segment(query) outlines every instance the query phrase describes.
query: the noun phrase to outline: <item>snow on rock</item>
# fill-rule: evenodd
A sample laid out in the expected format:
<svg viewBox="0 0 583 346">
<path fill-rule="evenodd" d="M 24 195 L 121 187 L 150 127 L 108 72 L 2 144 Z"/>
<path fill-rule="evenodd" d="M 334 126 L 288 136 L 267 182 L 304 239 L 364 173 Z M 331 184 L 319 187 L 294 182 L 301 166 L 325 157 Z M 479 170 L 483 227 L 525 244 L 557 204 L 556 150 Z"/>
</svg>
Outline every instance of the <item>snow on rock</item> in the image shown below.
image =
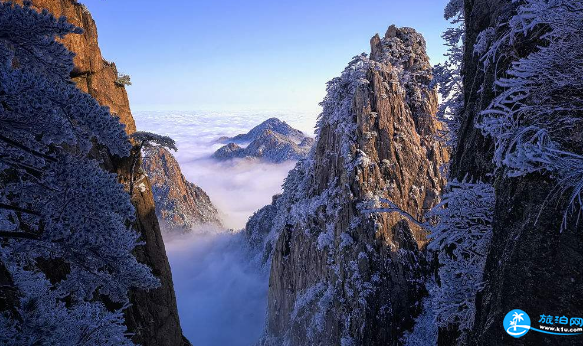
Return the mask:
<svg viewBox="0 0 583 346">
<path fill-rule="evenodd" d="M 275 133 L 279 134 L 286 137 L 295 142 L 300 142 L 306 138 L 306 135 L 302 132 L 292 127 L 284 121 L 277 118 L 270 118 L 255 127 L 245 134 L 240 134 L 232 138 L 226 137 L 219 138 L 219 142 L 230 143 L 248 143 L 258 138 L 266 130 L 270 130 Z"/>
<path fill-rule="evenodd" d="M 245 232 L 271 269 L 268 300 L 268 320 L 262 345 L 395 345 L 406 330 L 412 328 L 415 317 L 420 313 L 425 290 L 424 281 L 428 271 L 422 250 L 427 243 L 425 231 L 397 213 L 367 213 L 364 206 L 384 198 L 419 220 L 436 204 L 444 182 L 440 168 L 448 159 L 447 152 L 435 137 L 441 127 L 435 116 L 437 109 L 437 93 L 430 85 L 432 77 L 423 37 L 412 29 L 391 26 L 382 40 L 377 34 L 371 41 L 371 54 L 356 56 L 341 75 L 328 83 L 327 95 L 322 103 L 323 111 L 318 120 L 316 144 L 307 157 L 299 162 L 286 179 L 283 193 L 249 220 Z"/>
<path fill-rule="evenodd" d="M 164 148 L 160 147 L 145 148 L 145 155 L 142 166 L 151 183 L 156 207 L 156 212 L 163 231 L 190 231 L 194 226 L 208 224 L 222 225 L 217 210 L 206 193 L 198 186 L 186 180 L 181 171 L 178 163 L 172 154 Z"/>
<path fill-rule="evenodd" d="M 266 161 L 277 163 L 283 162 L 289 160 L 298 160 L 306 157 L 314 143 L 314 139 L 306 136 L 300 131 L 292 128 L 286 123 L 276 118 L 271 118 L 262 123 L 254 128 L 246 134 L 241 134 L 231 138 L 220 138 L 219 141 L 230 143 L 220 148 L 213 154 L 213 158 L 221 160 L 226 160 L 236 158 L 259 158 Z M 237 144 L 248 144 L 245 148 Z"/>
</svg>

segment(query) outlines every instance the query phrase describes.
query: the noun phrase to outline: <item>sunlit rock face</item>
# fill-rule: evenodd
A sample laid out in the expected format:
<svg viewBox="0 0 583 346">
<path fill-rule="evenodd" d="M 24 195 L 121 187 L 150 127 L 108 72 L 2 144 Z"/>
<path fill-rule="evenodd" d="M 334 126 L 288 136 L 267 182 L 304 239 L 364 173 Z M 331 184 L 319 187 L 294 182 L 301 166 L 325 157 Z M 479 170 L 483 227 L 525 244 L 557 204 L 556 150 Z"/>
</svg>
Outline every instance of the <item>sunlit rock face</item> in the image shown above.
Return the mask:
<svg viewBox="0 0 583 346">
<path fill-rule="evenodd" d="M 83 29 L 84 33 L 67 35 L 62 41 L 68 49 L 75 53 L 74 61 L 75 67 L 70 75 L 80 89 L 90 94 L 101 104 L 110 108 L 111 113 L 119 117 L 121 122 L 126 125 L 126 131 L 129 135 L 137 130 L 131 112 L 126 90 L 123 85 L 116 84 L 117 76 L 117 69 L 115 64 L 104 59 L 98 44 L 97 27 L 90 13 L 85 6 L 74 0 L 32 0 L 32 6 L 39 9 L 46 9 L 56 17 L 65 16 L 70 23 Z M 22 4 L 23 0 L 18 0 L 13 2 Z"/>
<path fill-rule="evenodd" d="M 368 211 L 382 206 L 378 198 L 386 198 L 417 220 L 423 220 L 425 212 L 435 205 L 444 183 L 440 168 L 447 160 L 448 154 L 435 138 L 442 125 L 436 120 L 437 94 L 430 86 L 432 75 L 423 37 L 412 29 L 391 26 L 384 37 L 374 36 L 371 41 L 371 55 L 356 57 L 339 77 L 330 82 L 317 129 L 316 143 L 308 158 L 299 162 L 286 179 L 283 194 L 274 199 L 272 204 L 257 212 L 249 221 L 246 231 L 251 243 L 264 251 L 264 256 L 271 265 L 266 333 L 261 343 L 265 345 L 394 345 L 413 322 L 421 308 L 420 301 L 425 294 L 423 282 L 429 270 L 423 252 L 427 235 L 411 221 L 397 213 L 372 213 Z"/>
<path fill-rule="evenodd" d="M 174 232 L 188 232 L 197 226 L 209 224 L 221 226 L 221 222 L 216 208 L 212 203 L 206 192 L 196 185 L 186 180 L 181 171 L 178 163 L 172 154 L 164 148 L 156 147 L 146 149 L 142 166 L 151 183 L 156 207 L 156 212 L 163 231 Z"/>
<path fill-rule="evenodd" d="M 154 202 L 149 180 L 143 179 L 144 189 L 135 190 L 131 198 L 136 211 L 136 221 L 134 226 L 145 245 L 136 247 L 135 254 L 139 261 L 151 267 L 153 274 L 162 282 L 160 287 L 149 291 L 135 290 L 130 291 L 130 307 L 124 311 L 126 324 L 134 342 L 145 346 L 154 345 L 189 345 L 188 341 L 182 336 L 171 273 L 154 207 Z M 65 16 L 69 22 L 83 29 L 83 34 L 70 34 L 62 39 L 65 46 L 75 54 L 74 61 L 75 67 L 70 76 L 78 87 L 92 96 L 102 105 L 109 107 L 112 114 L 120 118 L 120 122 L 126 125 L 126 132 L 130 134 L 136 131 L 135 123 L 131 113 L 127 93 L 124 86 L 116 83 L 119 74 L 114 64 L 103 59 L 99 46 L 96 24 L 86 7 L 74 0 L 31 0 L 32 6 L 40 10 L 45 8 L 56 17 Z M 92 155 L 103 163 L 107 170 L 117 173 L 120 182 L 127 186 L 130 176 L 131 160 L 127 158 L 117 158 L 94 147 Z M 14 1 L 20 4 L 24 1 Z"/>
</svg>

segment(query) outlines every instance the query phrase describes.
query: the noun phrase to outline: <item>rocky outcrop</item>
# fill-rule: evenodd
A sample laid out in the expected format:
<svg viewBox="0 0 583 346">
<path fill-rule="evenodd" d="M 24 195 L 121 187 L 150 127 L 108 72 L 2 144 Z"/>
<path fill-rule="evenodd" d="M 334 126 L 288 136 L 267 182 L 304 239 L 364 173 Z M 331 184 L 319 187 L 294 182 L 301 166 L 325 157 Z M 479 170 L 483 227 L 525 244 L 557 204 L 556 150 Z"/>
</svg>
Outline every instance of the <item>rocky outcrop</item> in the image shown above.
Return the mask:
<svg viewBox="0 0 583 346">
<path fill-rule="evenodd" d="M 287 136 L 270 129 L 266 129 L 261 132 L 252 136 L 254 138 L 248 146 L 243 148 L 234 143 L 230 143 L 222 147 L 215 152 L 212 157 L 216 159 L 223 160 L 238 158 L 258 158 L 270 162 L 279 163 L 290 160 L 298 160 L 306 157 L 314 143 L 313 139 L 308 137 L 300 138 L 296 135 Z M 299 143 L 294 140 L 301 140 Z M 252 138 L 250 136 L 245 138 Z"/>
<path fill-rule="evenodd" d="M 439 167 L 447 161 L 447 153 L 434 138 L 441 125 L 436 119 L 437 97 L 435 90 L 430 87 L 432 76 L 423 37 L 412 29 L 391 26 L 383 38 L 377 35 L 371 39 L 371 55 L 356 57 L 339 77 L 330 82 L 317 130 L 316 144 L 308 158 L 299 162 L 286 179 L 283 194 L 251 218 L 245 229 L 249 238 L 271 256 L 271 266 L 266 334 L 261 342 L 266 345 L 314 345 L 396 345 L 404 332 L 413 325 L 413 320 L 421 308 L 420 301 L 425 294 L 423 282 L 428 270 L 422 251 L 426 243 L 426 234 L 410 219 L 399 213 L 378 213 L 370 211 L 381 206 L 379 198 L 386 198 L 414 218 L 422 220 L 425 212 L 436 204 L 444 181 Z"/>
<path fill-rule="evenodd" d="M 579 316 L 583 308 L 583 300 L 579 294 L 583 289 L 583 275 L 577 264 L 583 262 L 583 223 L 571 223 L 567 229 L 560 231 L 561 219 L 566 203 L 564 196 L 554 193 L 555 184 L 551 176 L 534 173 L 521 177 L 506 177 L 503 168 L 495 171 L 492 163 L 493 145 L 475 126 L 481 119 L 481 111 L 487 108 L 494 97 L 492 83 L 513 61 L 505 58 L 483 70 L 483 64 L 475 54 L 473 48 L 479 33 L 488 27 L 501 28 L 497 24 L 514 12 L 516 4 L 509 0 L 465 0 L 466 44 L 464 55 L 464 85 L 465 101 L 458 145 L 452 159 L 451 171 L 452 177 L 460 179 L 467 175 L 494 183 L 496 198 L 492 243 L 488 250 L 484 279 L 487 285 L 478 296 L 476 304 L 477 316 L 469 344 L 484 345 L 514 344 L 519 345 L 575 345 L 581 342 L 574 337 L 558 336 L 532 332 L 519 339 L 514 339 L 505 333 L 502 324 L 505 314 L 514 309 L 520 309 L 528 313 L 533 323 L 539 320 L 540 315 Z M 511 54 L 506 55 L 512 59 L 523 57 L 537 47 L 534 41 L 515 42 Z M 573 138 L 573 146 L 579 136 L 572 136 L 565 132 L 565 138 Z"/>
<path fill-rule="evenodd" d="M 285 137 L 294 142 L 298 143 L 305 139 L 306 135 L 300 131 L 293 128 L 285 122 L 275 118 L 270 118 L 255 127 L 245 134 L 240 134 L 233 137 L 222 137 L 217 141 L 227 143 L 248 143 L 255 140 L 267 130 L 270 130 Z"/>
<path fill-rule="evenodd" d="M 65 16 L 69 22 L 83 29 L 84 33 L 80 35 L 73 34 L 69 35 L 62 40 L 68 49 L 75 53 L 74 62 L 75 68 L 70 75 L 80 89 L 92 95 L 101 105 L 108 106 L 112 114 L 119 117 L 121 123 L 125 124 L 127 133 L 133 133 L 136 129 L 135 122 L 132 116 L 125 87 L 114 84 L 117 79 L 117 70 L 115 64 L 104 60 L 98 45 L 98 38 L 96 25 L 86 7 L 75 0 L 35 0 L 31 2 L 35 8 L 47 9 L 57 17 Z M 22 4 L 23 0 L 13 1 Z"/>
<path fill-rule="evenodd" d="M 145 245 L 136 248 L 135 254 L 139 261 L 151 267 L 154 275 L 160 279 L 161 287 L 148 291 L 135 290 L 130 292 L 131 306 L 125 310 L 125 320 L 134 342 L 143 345 L 189 345 L 188 341 L 183 337 L 179 321 L 171 273 L 154 207 L 154 203 L 150 183 L 146 178 L 143 182 L 144 189 L 135 191 L 131 198 L 136 210 L 136 221 L 134 225 Z M 131 113 L 126 91 L 123 86 L 115 83 L 118 77 L 115 65 L 103 59 L 99 48 L 96 25 L 87 9 L 75 0 L 32 0 L 34 8 L 46 9 L 57 17 L 65 16 L 69 22 L 83 29 L 84 33 L 80 35 L 70 34 L 62 40 L 66 47 L 75 53 L 74 63 L 76 67 L 71 74 L 72 79 L 80 89 L 90 94 L 103 106 L 108 106 L 112 114 L 119 117 L 121 122 L 126 125 L 127 134 L 135 133 L 135 123 Z M 94 148 L 94 156 L 103 161 L 103 165 L 110 171 L 118 174 L 121 183 L 128 185 L 131 162 L 129 158 L 120 159 Z"/>
<path fill-rule="evenodd" d="M 178 163 L 172 154 L 163 147 L 152 147 L 145 150 L 142 167 L 149 179 L 152 186 L 157 215 L 163 231 L 179 231 L 186 232 L 190 231 L 196 226 L 210 224 L 222 227 L 218 212 L 208 196 L 202 189 L 186 180 L 181 171 Z"/>
</svg>

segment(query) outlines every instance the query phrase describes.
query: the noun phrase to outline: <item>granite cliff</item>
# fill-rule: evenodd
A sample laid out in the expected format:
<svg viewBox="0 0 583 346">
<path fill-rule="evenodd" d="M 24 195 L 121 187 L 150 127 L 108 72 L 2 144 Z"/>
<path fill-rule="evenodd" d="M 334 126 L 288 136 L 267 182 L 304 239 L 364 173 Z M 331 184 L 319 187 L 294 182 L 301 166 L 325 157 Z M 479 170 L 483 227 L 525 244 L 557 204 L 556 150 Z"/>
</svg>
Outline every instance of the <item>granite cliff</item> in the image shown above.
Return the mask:
<svg viewBox="0 0 583 346">
<path fill-rule="evenodd" d="M 222 227 L 218 212 L 208 196 L 201 188 L 186 180 L 181 171 L 178 163 L 174 157 L 167 149 L 159 147 L 145 149 L 142 167 L 149 179 L 152 186 L 157 215 L 163 231 L 179 231 L 186 232 L 191 231 L 193 227 L 201 225 L 210 224 Z"/>
<path fill-rule="evenodd" d="M 391 26 L 383 38 L 376 35 L 371 40 L 371 54 L 355 57 L 341 75 L 330 82 L 318 125 L 315 147 L 306 159 L 299 162 L 286 179 L 283 194 L 274 198 L 273 203 L 259 211 L 249 220 L 246 231 L 253 244 L 264 251 L 264 258 L 271 263 L 268 303 L 268 320 L 262 345 L 397 345 L 405 330 L 412 327 L 414 318 L 421 310 L 420 302 L 425 293 L 424 282 L 429 270 L 423 251 L 426 243 L 426 233 L 407 218 L 397 213 L 369 213 L 370 209 L 381 206 L 379 198 L 386 198 L 416 219 L 422 220 L 425 213 L 435 205 L 444 183 L 440 168 L 448 159 L 448 153 L 434 137 L 442 125 L 436 120 L 437 94 L 430 85 L 432 75 L 423 37 L 412 29 Z"/>
<path fill-rule="evenodd" d="M 145 188 L 140 191 L 135 191 L 131 198 L 136 210 L 136 220 L 134 225 L 145 244 L 136 249 L 135 254 L 138 260 L 152 268 L 153 274 L 160 279 L 161 285 L 158 289 L 147 291 L 134 290 L 130 292 L 131 306 L 125 310 L 125 320 L 134 342 L 143 345 L 188 345 L 189 343 L 182 335 L 177 309 L 171 273 L 154 207 L 153 197 L 150 182 L 146 179 L 144 183 Z M 75 67 L 71 74 L 72 79 L 80 89 L 94 97 L 101 105 L 109 107 L 112 114 L 118 117 L 122 123 L 126 125 L 126 131 L 129 135 L 137 130 L 131 112 L 125 87 L 118 82 L 118 72 L 115 65 L 105 60 L 102 56 L 98 43 L 97 28 L 91 15 L 83 5 L 74 0 L 35 0 L 31 3 L 36 9 L 46 9 L 57 17 L 64 16 L 71 23 L 83 29 L 83 35 L 69 35 L 62 40 L 66 47 L 76 54 L 74 59 Z M 116 158 L 96 147 L 93 151 L 94 157 L 102 160 L 104 168 L 118 174 L 120 182 L 127 185 L 129 180 L 130 158 Z"/>
<path fill-rule="evenodd" d="M 573 345 L 581 343 L 572 337 L 558 336 L 532 332 L 519 339 L 515 339 L 506 334 L 501 325 L 505 314 L 517 308 L 527 312 L 534 323 L 539 320 L 541 315 L 558 314 L 567 316 L 580 314 L 583 304 L 580 293 L 583 289 L 583 273 L 576 264 L 583 262 L 583 223 L 572 221 L 561 231 L 562 216 L 568 202 L 565 195 L 556 194 L 556 176 L 540 172 L 514 177 L 508 175 L 505 169 L 493 169 L 494 146 L 493 141 L 474 126 L 483 119 L 482 113 L 496 96 L 493 85 L 496 78 L 515 61 L 525 57 L 539 47 L 542 30 L 517 41 L 511 49 L 511 54 L 503 54 L 497 65 L 492 64 L 485 68 L 474 48 L 479 39 L 480 33 L 489 28 L 497 28 L 495 34 L 499 36 L 504 33 L 501 24 L 515 12 L 518 4 L 508 0 L 464 0 L 465 31 L 466 38 L 463 59 L 463 79 L 465 100 L 457 146 L 452 158 L 451 171 L 452 177 L 460 179 L 467 176 L 492 182 L 495 188 L 496 202 L 494 213 L 492 243 L 488 250 L 484 275 L 485 287 L 478 295 L 476 303 L 476 321 L 468 344 L 487 345 L 498 345 L 512 343 L 518 345 Z M 580 126 L 561 132 L 564 147 L 575 153 L 581 154 Z M 440 345 L 451 345 L 447 330 L 440 330 Z M 572 96 L 571 100 L 582 93 L 571 85 L 562 91 Z"/>
</svg>

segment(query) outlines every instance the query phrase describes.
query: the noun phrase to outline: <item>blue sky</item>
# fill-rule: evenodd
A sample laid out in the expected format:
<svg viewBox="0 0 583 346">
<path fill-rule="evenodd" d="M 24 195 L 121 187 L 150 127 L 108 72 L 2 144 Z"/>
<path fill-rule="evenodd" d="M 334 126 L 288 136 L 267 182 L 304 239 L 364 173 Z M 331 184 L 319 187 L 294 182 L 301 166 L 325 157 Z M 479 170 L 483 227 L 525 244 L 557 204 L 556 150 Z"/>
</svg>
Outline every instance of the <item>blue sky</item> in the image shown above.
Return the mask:
<svg viewBox="0 0 583 346">
<path fill-rule="evenodd" d="M 116 62 L 119 70 L 131 75 L 133 84 L 128 90 L 133 110 L 286 110 L 318 111 L 318 104 L 325 94 L 325 83 L 340 73 L 352 57 L 362 52 L 369 52 L 369 39 L 377 32 L 382 35 L 390 24 L 413 27 L 424 35 L 428 43 L 428 50 L 432 63 L 443 61 L 444 46 L 440 34 L 448 26 L 443 17 L 443 9 L 448 0 L 362 0 L 358 1 L 330 0 L 319 1 L 255 0 L 240 1 L 226 0 L 177 0 L 168 2 L 145 0 L 80 0 L 88 7 L 97 23 L 100 45 L 105 58 Z"/>
</svg>

